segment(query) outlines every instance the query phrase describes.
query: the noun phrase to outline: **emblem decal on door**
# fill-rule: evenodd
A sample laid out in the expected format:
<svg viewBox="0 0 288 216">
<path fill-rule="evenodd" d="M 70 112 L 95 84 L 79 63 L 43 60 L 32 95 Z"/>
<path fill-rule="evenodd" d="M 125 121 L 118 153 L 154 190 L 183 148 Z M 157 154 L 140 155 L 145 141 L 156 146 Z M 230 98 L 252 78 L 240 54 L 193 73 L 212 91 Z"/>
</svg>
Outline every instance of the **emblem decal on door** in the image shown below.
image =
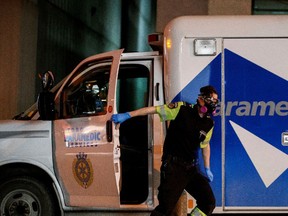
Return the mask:
<svg viewBox="0 0 288 216">
<path fill-rule="evenodd" d="M 75 179 L 79 185 L 86 189 L 87 188 L 92 184 L 93 180 L 93 168 L 91 163 L 89 159 L 87 158 L 87 154 L 80 152 L 80 153 L 76 155 L 76 157 L 73 162 L 72 168 L 73 170 L 73 174 Z"/>
</svg>

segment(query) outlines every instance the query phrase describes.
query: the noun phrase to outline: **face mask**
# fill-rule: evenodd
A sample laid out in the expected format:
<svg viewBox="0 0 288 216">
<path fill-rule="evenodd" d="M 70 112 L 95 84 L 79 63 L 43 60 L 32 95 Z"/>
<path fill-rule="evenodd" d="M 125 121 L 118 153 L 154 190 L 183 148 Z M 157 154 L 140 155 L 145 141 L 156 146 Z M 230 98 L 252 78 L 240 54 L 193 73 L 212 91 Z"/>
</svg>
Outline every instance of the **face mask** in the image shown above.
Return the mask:
<svg viewBox="0 0 288 216">
<path fill-rule="evenodd" d="M 212 97 L 208 97 L 206 96 L 200 95 L 204 101 L 204 106 L 201 106 L 200 108 L 200 112 L 204 114 L 208 113 L 214 115 L 216 112 L 216 108 L 219 102 L 219 100 Z"/>
</svg>

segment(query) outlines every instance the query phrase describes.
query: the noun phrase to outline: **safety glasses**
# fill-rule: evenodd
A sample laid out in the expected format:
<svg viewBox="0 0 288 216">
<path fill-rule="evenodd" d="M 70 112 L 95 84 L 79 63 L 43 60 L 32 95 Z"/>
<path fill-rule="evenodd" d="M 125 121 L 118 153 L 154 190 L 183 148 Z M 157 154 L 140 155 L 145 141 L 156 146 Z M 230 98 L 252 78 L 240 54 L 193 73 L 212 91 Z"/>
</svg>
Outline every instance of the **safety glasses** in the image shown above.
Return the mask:
<svg viewBox="0 0 288 216">
<path fill-rule="evenodd" d="M 199 96 L 203 99 L 206 104 L 217 106 L 220 102 L 220 100 L 212 97 L 204 96 L 200 94 Z"/>
</svg>

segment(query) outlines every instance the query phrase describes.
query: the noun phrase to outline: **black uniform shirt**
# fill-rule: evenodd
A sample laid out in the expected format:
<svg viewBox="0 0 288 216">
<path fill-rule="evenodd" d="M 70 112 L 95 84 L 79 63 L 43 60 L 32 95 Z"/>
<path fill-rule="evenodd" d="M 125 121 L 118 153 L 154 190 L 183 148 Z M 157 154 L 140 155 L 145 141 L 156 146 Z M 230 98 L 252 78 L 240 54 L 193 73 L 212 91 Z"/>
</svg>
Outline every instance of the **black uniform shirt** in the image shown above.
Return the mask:
<svg viewBox="0 0 288 216">
<path fill-rule="evenodd" d="M 157 111 L 160 116 L 162 120 L 171 120 L 167 133 L 164 144 L 164 152 L 163 157 L 170 155 L 178 157 L 186 161 L 191 161 L 194 159 L 198 158 L 198 150 L 201 143 L 201 147 L 205 147 L 209 142 L 212 135 L 213 128 L 214 122 L 209 116 L 199 117 L 198 110 L 197 106 L 190 105 L 184 102 L 179 102 L 173 104 L 163 105 L 167 107 L 157 107 Z M 177 109 L 173 112 L 175 116 L 173 120 L 171 113 L 166 112 L 167 109 Z M 163 116 L 168 117 L 167 119 L 163 119 Z"/>
</svg>

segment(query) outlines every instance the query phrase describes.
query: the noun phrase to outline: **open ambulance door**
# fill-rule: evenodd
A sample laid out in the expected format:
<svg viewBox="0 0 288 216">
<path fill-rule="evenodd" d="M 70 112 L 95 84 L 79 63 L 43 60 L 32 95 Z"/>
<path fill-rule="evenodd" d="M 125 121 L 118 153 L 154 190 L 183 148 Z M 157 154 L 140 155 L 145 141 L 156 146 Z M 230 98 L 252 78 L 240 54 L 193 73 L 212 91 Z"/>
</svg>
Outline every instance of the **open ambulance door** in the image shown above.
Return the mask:
<svg viewBox="0 0 288 216">
<path fill-rule="evenodd" d="M 137 116 L 139 117 L 134 117 L 122 123 L 119 129 L 119 138 L 121 157 L 121 186 L 120 199 L 122 205 L 137 205 L 138 208 L 147 208 L 147 203 L 152 200 L 152 193 L 150 188 L 152 187 L 151 177 L 152 169 L 152 120 L 151 116 Z M 128 59 L 121 61 L 117 83 L 117 93 L 116 102 L 117 112 L 122 113 L 127 112 L 152 105 L 153 89 L 153 83 L 152 75 L 154 66 L 156 63 L 153 58 L 149 59 Z"/>
<path fill-rule="evenodd" d="M 82 61 L 72 72 L 65 81 L 55 97 L 55 101 L 58 117 L 54 122 L 54 159 L 57 176 L 63 190 L 65 206 L 115 208 L 120 207 L 120 198 L 119 181 L 120 177 L 119 150 L 119 145 L 117 135 L 117 131 L 110 120 L 111 116 L 114 111 L 115 88 L 122 50 L 117 50 L 90 57 Z"/>
</svg>

